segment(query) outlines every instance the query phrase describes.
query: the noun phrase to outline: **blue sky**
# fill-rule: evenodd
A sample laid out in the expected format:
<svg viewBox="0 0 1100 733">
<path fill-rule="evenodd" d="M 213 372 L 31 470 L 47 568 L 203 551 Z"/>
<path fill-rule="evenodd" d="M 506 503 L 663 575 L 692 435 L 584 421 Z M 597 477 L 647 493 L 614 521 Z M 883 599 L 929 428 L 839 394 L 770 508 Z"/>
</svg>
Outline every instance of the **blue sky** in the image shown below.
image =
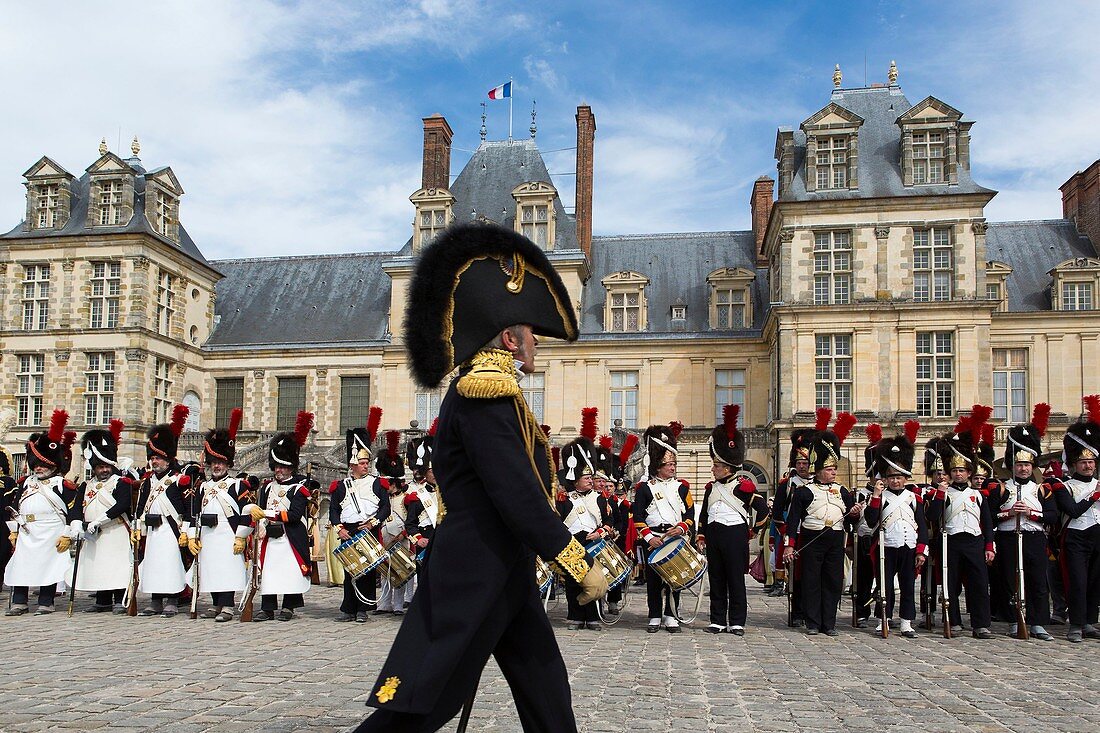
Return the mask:
<svg viewBox="0 0 1100 733">
<path fill-rule="evenodd" d="M 828 102 L 833 65 L 840 63 L 846 88 L 885 81 L 890 60 L 897 60 L 902 88 L 913 104 L 931 93 L 973 118 L 972 167 L 976 181 L 1001 192 L 986 210 L 989 220 L 1056 218 L 1061 214 L 1058 184 L 1100 156 L 1096 138 L 1100 66 L 1095 61 L 1095 39 L 1100 36 L 1100 4 L 1093 2 L 698 2 L 604 2 L 504 3 L 487 0 L 432 0 L 403 4 L 391 2 L 58 2 L 47 5 L 0 0 L 0 54 L 8 100 L 0 125 L 0 230 L 16 226 L 24 211 L 21 173 L 45 153 L 77 175 L 95 159 L 100 138 L 127 154 L 131 136 L 140 136 L 145 166 L 171 165 L 185 188 L 181 217 L 200 247 L 211 258 L 396 249 L 411 232 L 410 194 L 420 186 L 421 117 L 442 112 L 455 130 L 454 175 L 478 143 L 481 105 L 490 87 L 514 77 L 515 137 L 527 137 L 532 99 L 538 100 L 538 142 L 552 173 L 573 172 L 576 105 L 590 103 L 597 118 L 594 226 L 597 234 L 745 229 L 751 183 L 760 174 L 774 175 L 773 143 L 778 125 L 796 125 Z M 507 136 L 507 102 L 488 102 L 490 140 Z M 567 204 L 572 202 L 573 177 L 563 174 L 554 180 Z"/>
</svg>

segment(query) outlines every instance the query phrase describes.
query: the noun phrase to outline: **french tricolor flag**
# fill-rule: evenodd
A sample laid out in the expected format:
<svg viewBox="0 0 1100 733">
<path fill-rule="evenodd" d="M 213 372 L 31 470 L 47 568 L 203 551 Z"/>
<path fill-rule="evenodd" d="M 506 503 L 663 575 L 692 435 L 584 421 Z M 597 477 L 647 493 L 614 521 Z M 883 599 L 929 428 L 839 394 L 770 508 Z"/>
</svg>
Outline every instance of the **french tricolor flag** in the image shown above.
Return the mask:
<svg viewBox="0 0 1100 733">
<path fill-rule="evenodd" d="M 488 98 L 492 100 L 498 100 L 512 97 L 512 81 L 508 82 L 496 87 L 488 92 Z"/>
</svg>

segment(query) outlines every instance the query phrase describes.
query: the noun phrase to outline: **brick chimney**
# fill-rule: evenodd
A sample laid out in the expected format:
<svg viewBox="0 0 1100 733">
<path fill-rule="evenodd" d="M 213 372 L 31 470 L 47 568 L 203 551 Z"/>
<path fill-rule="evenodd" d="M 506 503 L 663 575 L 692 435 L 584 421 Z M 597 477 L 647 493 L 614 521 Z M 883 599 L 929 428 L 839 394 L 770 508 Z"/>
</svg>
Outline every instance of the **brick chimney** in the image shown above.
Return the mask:
<svg viewBox="0 0 1100 733">
<path fill-rule="evenodd" d="M 1063 217 L 1074 221 L 1078 231 L 1091 239 L 1094 249 L 1100 254 L 1100 160 L 1098 160 L 1083 171 L 1076 173 L 1060 187 L 1063 204 Z"/>
<path fill-rule="evenodd" d="M 437 113 L 423 119 L 424 140 L 423 147 L 423 157 L 422 188 L 449 189 L 452 131 L 449 125 L 443 116 Z"/>
<path fill-rule="evenodd" d="M 577 131 L 575 208 L 576 233 L 578 242 L 587 257 L 591 260 L 592 226 L 593 173 L 594 138 L 596 129 L 596 122 L 590 106 L 583 104 L 578 106 L 576 115 Z"/>
<path fill-rule="evenodd" d="M 770 214 L 774 201 L 774 179 L 767 176 L 760 176 L 754 183 L 750 201 L 751 223 L 752 229 L 755 239 L 756 253 L 758 262 L 763 259 L 763 247 L 765 234 Z"/>
</svg>

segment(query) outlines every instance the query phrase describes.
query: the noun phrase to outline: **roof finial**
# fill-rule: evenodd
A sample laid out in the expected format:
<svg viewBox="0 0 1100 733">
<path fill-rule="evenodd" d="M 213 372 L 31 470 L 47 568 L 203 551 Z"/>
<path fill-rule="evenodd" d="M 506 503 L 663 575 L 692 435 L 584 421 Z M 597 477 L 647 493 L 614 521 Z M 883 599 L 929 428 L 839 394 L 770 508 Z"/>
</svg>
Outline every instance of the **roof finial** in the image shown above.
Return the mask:
<svg viewBox="0 0 1100 733">
<path fill-rule="evenodd" d="M 98 151 L 101 156 L 106 155 L 109 151 L 109 149 L 106 142 L 105 137 L 102 137 L 98 147 Z"/>
<path fill-rule="evenodd" d="M 897 83 L 898 73 L 896 62 L 892 60 L 889 68 L 888 75 L 888 80 L 890 85 L 894 85 Z"/>
<path fill-rule="evenodd" d="M 131 147 L 132 153 L 134 157 L 138 157 L 141 147 L 137 135 L 135 135 L 132 140 Z"/>
<path fill-rule="evenodd" d="M 481 117 L 480 138 L 482 142 L 486 141 L 487 134 L 486 119 L 486 103 L 482 101 L 481 105 L 482 109 Z"/>
<path fill-rule="evenodd" d="M 832 79 L 833 79 L 834 87 L 839 89 L 841 86 L 843 76 L 842 75 L 839 64 L 836 64 Z"/>
<path fill-rule="evenodd" d="M 537 131 L 536 120 L 536 101 L 532 99 L 531 124 L 529 130 L 532 139 L 535 139 Z"/>
</svg>

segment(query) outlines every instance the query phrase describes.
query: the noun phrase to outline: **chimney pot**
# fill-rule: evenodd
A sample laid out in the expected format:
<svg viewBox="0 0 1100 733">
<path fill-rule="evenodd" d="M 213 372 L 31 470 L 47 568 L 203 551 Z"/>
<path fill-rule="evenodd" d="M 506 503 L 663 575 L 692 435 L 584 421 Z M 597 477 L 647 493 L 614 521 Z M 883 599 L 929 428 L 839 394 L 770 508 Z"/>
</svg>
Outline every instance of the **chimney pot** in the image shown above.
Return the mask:
<svg viewBox="0 0 1100 733">
<path fill-rule="evenodd" d="M 589 105 L 581 104 L 577 109 L 576 118 L 577 132 L 575 209 L 576 231 L 578 242 L 587 257 L 591 260 L 592 228 L 593 171 L 594 138 L 596 129 L 596 120 Z"/>
<path fill-rule="evenodd" d="M 429 189 L 449 189 L 452 131 L 444 116 L 437 113 L 423 119 L 424 142 L 423 151 L 422 188 Z"/>
<path fill-rule="evenodd" d="M 764 238 L 771 210 L 774 203 L 774 179 L 767 176 L 761 176 L 754 183 L 750 201 L 750 209 L 752 229 L 755 240 L 757 260 L 762 262 Z"/>
</svg>

